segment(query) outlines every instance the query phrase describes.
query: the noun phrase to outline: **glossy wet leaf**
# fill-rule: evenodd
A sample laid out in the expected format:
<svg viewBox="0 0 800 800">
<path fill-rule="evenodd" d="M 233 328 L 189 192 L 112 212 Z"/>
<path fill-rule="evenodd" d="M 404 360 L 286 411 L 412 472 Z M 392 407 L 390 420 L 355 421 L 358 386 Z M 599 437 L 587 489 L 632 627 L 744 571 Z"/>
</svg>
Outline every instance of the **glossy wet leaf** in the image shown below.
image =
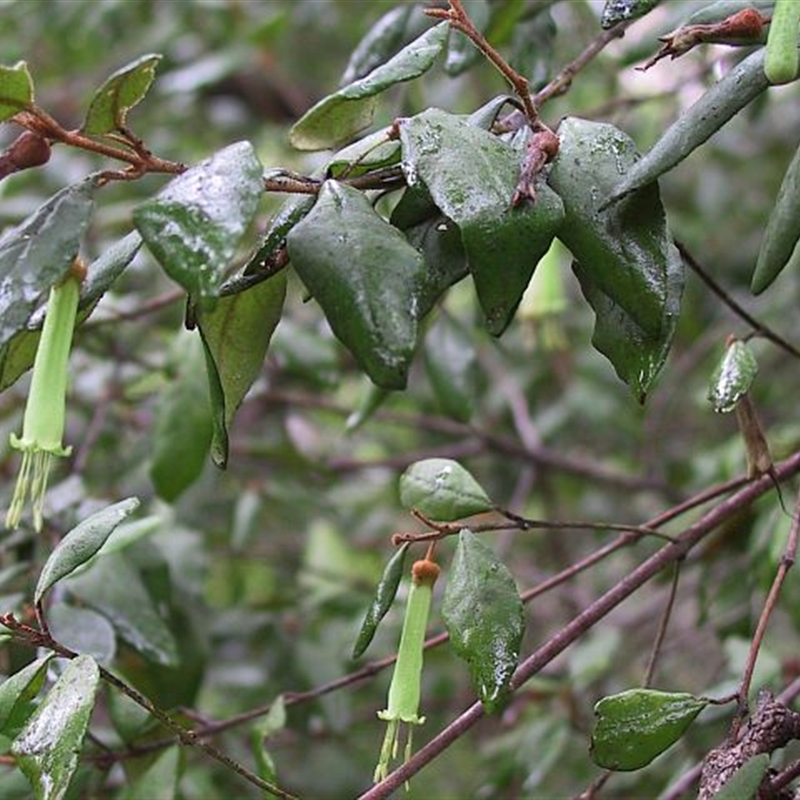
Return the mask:
<svg viewBox="0 0 800 800">
<path fill-rule="evenodd" d="M 280 273 L 242 293 L 221 298 L 212 312 L 199 312 L 197 322 L 205 352 L 212 406 L 213 429 L 211 453 L 215 465 L 225 468 L 228 457 L 228 431 L 235 414 L 245 396 L 261 371 L 272 334 L 281 317 L 286 291 L 286 275 Z"/>
<path fill-rule="evenodd" d="M 79 308 L 82 310 L 93 306 L 104 295 L 139 252 L 142 244 L 142 238 L 135 230 L 124 237 L 110 245 L 93 261 L 87 267 L 87 275 L 81 286 L 81 296 Z"/>
<path fill-rule="evenodd" d="M 313 210 L 289 232 L 287 240 L 290 258 L 300 278 L 322 309 L 335 335 L 350 351 L 374 383 L 386 389 L 400 389 L 404 387 L 416 343 L 419 314 L 419 293 L 425 267 L 423 259 L 398 230 L 378 216 L 365 196 L 357 190 L 334 181 L 326 181 Z"/>
<path fill-rule="evenodd" d="M 595 706 L 595 720 L 592 736 L 591 754 L 594 762 L 603 768 L 620 771 L 631 771 L 644 767 L 678 740 L 708 702 L 687 693 L 672 693 L 649 689 L 633 689 L 602 698 Z"/>
<path fill-rule="evenodd" d="M 94 561 L 89 569 L 69 577 L 64 584 L 69 593 L 107 618 L 113 625 L 118 634 L 134 649 L 156 664 L 167 666 L 176 666 L 180 660 L 175 639 L 163 617 L 162 612 L 152 598 L 139 573 L 122 552 L 101 556 Z"/>
<path fill-rule="evenodd" d="M 377 95 L 394 85 L 420 76 L 430 68 L 443 47 L 449 27 L 443 23 L 430 28 L 386 62 L 377 67 L 373 71 L 321 100 L 302 116 L 290 131 L 289 137 L 293 146 L 302 150 L 318 150 L 340 145 L 371 124 L 377 105 Z"/>
<path fill-rule="evenodd" d="M 472 415 L 474 399 L 478 393 L 477 380 L 477 356 L 473 341 L 465 329 L 449 316 L 443 314 L 429 330 L 425 340 L 424 358 L 427 375 L 433 389 L 440 410 L 447 416 L 460 422 L 467 423 Z"/>
<path fill-rule="evenodd" d="M 403 507 L 409 509 L 416 509 L 433 520 L 448 522 L 491 510 L 494 506 L 485 491 L 468 471 L 455 461 L 443 458 L 433 458 L 415 462 L 401 476 L 399 481 L 400 501 Z"/>
<path fill-rule="evenodd" d="M 93 207 L 94 184 L 88 180 L 61 190 L 20 224 L 6 231 L 0 240 L 0 347 L 6 345 L 14 335 L 25 329 L 32 315 L 47 296 L 51 287 L 63 279 L 71 267 L 79 248 L 81 239 L 88 224 Z"/>
<path fill-rule="evenodd" d="M 27 65 L 23 60 L 12 66 L 0 65 L 0 122 L 8 119 L 20 111 L 30 107 L 34 100 L 33 83 Z"/>
<path fill-rule="evenodd" d="M 645 15 L 663 0 L 606 0 L 601 17 L 601 27 L 607 29 L 622 21 L 637 19 Z"/>
<path fill-rule="evenodd" d="M 424 189 L 418 187 L 407 189 L 393 211 L 391 223 L 403 231 L 409 243 L 417 249 L 424 259 L 426 267 L 419 290 L 419 318 L 424 319 L 447 289 L 467 276 L 469 269 L 460 230 L 454 222 L 441 214 Z"/>
<path fill-rule="evenodd" d="M 15 737 L 36 708 L 35 701 L 44 684 L 52 654 L 48 654 L 33 661 L 15 673 L 7 677 L 0 685 L 0 733 L 9 738 Z"/>
<path fill-rule="evenodd" d="M 359 658 L 365 651 L 373 639 L 378 626 L 394 601 L 404 570 L 405 559 L 408 548 L 408 542 L 397 549 L 386 565 L 376 590 L 375 595 L 362 623 L 359 633 L 353 648 L 352 658 Z"/>
<path fill-rule="evenodd" d="M 537 201 L 517 208 L 511 208 L 511 199 L 517 185 L 522 157 L 520 153 L 485 130 L 471 125 L 464 119 L 436 109 L 429 109 L 421 114 L 403 121 L 400 128 L 403 151 L 403 170 L 410 186 L 424 185 L 438 208 L 458 225 L 479 301 L 485 314 L 487 327 L 492 334 L 500 335 L 510 322 L 540 258 L 546 253 L 563 218 L 563 207 L 558 195 L 542 182 L 537 187 Z"/>
<path fill-rule="evenodd" d="M 81 655 L 68 662 L 64 671 L 13 743 L 11 750 L 17 764 L 32 785 L 37 800 L 60 800 L 65 796 L 78 762 L 94 705 L 100 678 L 98 666 L 91 656 Z"/>
<path fill-rule="evenodd" d="M 34 602 L 39 603 L 49 588 L 82 565 L 94 556 L 112 532 L 119 524 L 139 507 L 139 500 L 134 496 L 96 512 L 85 519 L 74 528 L 57 544 L 41 570 L 34 594 Z"/>
<path fill-rule="evenodd" d="M 566 216 L 558 237 L 571 251 L 575 259 L 573 266 L 583 292 L 597 315 L 593 343 L 612 363 L 620 378 L 628 384 L 636 397 L 642 401 L 666 359 L 680 308 L 684 270 L 679 254 L 671 241 L 657 185 L 647 186 L 625 200 L 600 210 L 612 188 L 636 161 L 635 146 L 630 138 L 612 125 L 568 117 L 559 128 L 561 147 L 548 179 L 564 201 Z"/>
<path fill-rule="evenodd" d="M 450 637 L 450 642 L 457 655 L 468 663 L 475 688 L 484 707 L 490 713 L 497 709 L 507 694 L 510 682 L 517 665 L 524 626 L 523 606 L 512 575 L 490 548 L 468 529 L 461 531 L 448 578 L 442 606 L 442 615 Z"/>
<path fill-rule="evenodd" d="M 407 32 L 414 7 L 409 5 L 395 7 L 380 17 L 365 34 L 352 53 L 342 78 L 342 84 L 348 84 L 367 75 L 390 58 L 400 47 Z"/>
<path fill-rule="evenodd" d="M 142 100 L 154 80 L 156 67 L 162 57 L 160 54 L 148 54 L 140 57 L 116 71 L 101 85 L 92 99 L 82 127 L 84 133 L 94 135 L 109 133 L 126 127 L 128 111 Z"/>
<path fill-rule="evenodd" d="M 750 758 L 736 771 L 728 778 L 721 788 L 714 795 L 714 800 L 752 800 L 758 796 L 758 790 L 770 763 L 770 753 L 760 753 Z"/>
<path fill-rule="evenodd" d="M 153 456 L 150 468 L 150 477 L 159 496 L 170 502 L 180 496 L 202 473 L 212 440 L 214 426 L 210 401 L 204 351 L 199 336 L 188 335 L 182 342 L 182 356 L 176 374 L 161 396 L 156 415 L 155 428 L 153 434 Z"/>
<path fill-rule="evenodd" d="M 751 283 L 753 293 L 758 294 L 767 289 L 789 263 L 800 238 L 800 147 L 798 147 L 785 173 L 765 229 Z"/>
<path fill-rule="evenodd" d="M 171 181 L 158 195 L 138 206 L 134 212 L 134 222 L 148 247 L 170 277 L 187 290 L 200 306 L 213 306 L 225 271 L 229 266 L 240 242 L 254 216 L 263 191 L 262 168 L 252 145 L 247 142 L 238 142 L 225 148 Z"/>
<path fill-rule="evenodd" d="M 604 200 L 616 201 L 630 193 L 655 181 L 658 177 L 674 167 L 701 145 L 770 85 L 764 73 L 764 49 L 759 49 L 744 59 L 726 73 L 717 83 L 712 86 L 666 130 L 655 144 L 636 164 L 621 172 L 613 189 L 607 190 L 607 196 Z"/>
<path fill-rule="evenodd" d="M 716 412 L 728 412 L 733 410 L 739 400 L 749 389 L 755 377 L 758 368 L 756 360 L 746 343 L 740 340 L 735 340 L 730 343 L 712 375 L 708 397 Z"/>
</svg>

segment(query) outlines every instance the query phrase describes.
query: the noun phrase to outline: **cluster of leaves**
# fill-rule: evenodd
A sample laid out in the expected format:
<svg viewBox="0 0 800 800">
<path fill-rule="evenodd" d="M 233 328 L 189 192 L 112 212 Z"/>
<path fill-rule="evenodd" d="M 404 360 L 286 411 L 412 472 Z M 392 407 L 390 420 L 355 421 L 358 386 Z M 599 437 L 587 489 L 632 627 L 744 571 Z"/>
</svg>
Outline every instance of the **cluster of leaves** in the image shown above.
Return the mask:
<svg viewBox="0 0 800 800">
<path fill-rule="evenodd" d="M 505 51 L 558 124 L 558 157 L 535 177 L 535 201 L 511 206 L 531 139 L 529 120 L 507 95 L 490 97 L 478 48 L 446 23 L 430 24 L 420 7 L 379 5 L 386 12 L 361 34 L 339 87 L 306 110 L 287 132 L 296 151 L 327 151 L 306 161 L 242 131 L 195 158 L 193 145 L 156 118 L 146 147 L 130 120 L 159 102 L 178 107 L 175 130 L 187 127 L 179 102 L 160 95 L 156 68 L 168 65 L 164 82 L 186 80 L 178 50 L 135 57 L 95 90 L 74 130 L 58 123 L 34 93 L 35 58 L 0 68 L 0 120 L 17 123 L 49 146 L 65 145 L 105 160 L 101 171 L 66 180 L 0 238 L 0 388 L 20 395 L 20 379 L 34 361 L 43 303 L 77 257 L 95 249 L 81 293 L 77 361 L 87 369 L 74 383 L 83 421 L 72 425 L 89 442 L 75 457 L 77 480 L 55 486 L 49 505 L 54 548 L 25 529 L 7 537 L 0 573 L 9 677 L 0 685 L 0 735 L 17 768 L 0 774 L 5 797 L 26 777 L 40 797 L 117 791 L 116 797 L 220 795 L 242 779 L 278 795 L 283 780 L 317 796 L 361 791 L 375 755 L 343 755 L 358 748 L 308 741 L 322 779 L 294 764 L 288 738 L 276 773 L 270 738 L 286 727 L 284 705 L 320 698 L 323 722 L 311 711 L 293 731 L 319 727 L 351 741 L 355 716 L 380 707 L 374 695 L 354 712 L 328 693 L 376 671 L 340 679 L 371 642 L 391 659 L 405 546 L 385 566 L 362 546 L 379 547 L 416 510 L 436 536 L 458 535 L 446 563 L 441 618 L 454 653 L 468 664 L 469 683 L 441 690 L 456 708 L 467 691 L 479 697 L 476 715 L 518 704 L 520 724 L 486 746 L 481 776 L 427 761 L 407 765 L 444 792 L 464 790 L 457 776 L 485 781 L 491 790 L 575 791 L 595 776 L 585 735 L 587 709 L 599 698 L 590 752 L 596 766 L 618 771 L 639 771 L 680 739 L 740 666 L 728 649 L 752 633 L 748 614 L 718 625 L 716 654 L 729 664 L 703 676 L 663 670 L 675 692 L 646 686 L 619 692 L 636 681 L 632 660 L 613 661 L 620 629 L 591 630 L 579 610 L 566 617 L 557 602 L 543 609 L 540 626 L 525 625 L 524 600 L 516 584 L 599 560 L 582 545 L 528 543 L 501 559 L 482 537 L 510 526 L 526 532 L 538 526 L 502 508 L 510 501 L 528 515 L 561 516 L 570 506 L 593 518 L 656 517 L 664 504 L 730 476 L 742 447 L 737 438 L 721 450 L 693 399 L 674 400 L 669 379 L 653 417 L 637 407 L 659 390 L 657 382 L 674 347 L 688 359 L 693 393 L 704 396 L 713 369 L 707 343 L 719 344 L 718 308 L 690 294 L 683 310 L 684 260 L 675 245 L 664 208 L 712 258 L 737 228 L 724 229 L 723 196 L 701 218 L 713 221 L 714 246 L 687 221 L 703 193 L 676 169 L 723 127 L 736 130 L 738 112 L 765 113 L 763 97 L 770 83 L 795 77 L 758 34 L 737 43 L 752 48 L 666 126 L 666 100 L 647 122 L 657 139 L 640 158 L 632 133 L 642 134 L 641 121 L 595 122 L 598 89 L 605 100 L 623 90 L 617 72 L 642 54 L 620 55 L 599 79 L 580 69 L 558 74 L 554 42 L 568 42 L 565 31 L 605 44 L 635 20 L 715 27 L 744 4 L 609 1 L 600 20 L 587 3 L 452 3 L 464 7 L 491 46 Z M 776 472 L 754 411 L 756 358 L 744 339 L 771 330 L 744 317 L 749 329 L 732 340 L 710 382 L 716 411 L 736 410 L 754 478 L 767 473 L 713 528 L 749 513 L 752 542 L 735 562 L 765 555 L 753 580 L 771 581 L 782 540 L 771 533 L 772 511 L 750 512 L 752 502 L 798 469 L 794 460 Z M 731 244 L 732 277 L 763 292 L 781 275 L 796 282 L 798 158 L 786 170 L 759 254 Z M 336 27 L 337 2 L 280 4 L 276 17 L 255 30 L 250 47 Z M 176 744 L 249 725 L 252 769 L 207 746 L 205 753 L 227 768 L 187 767 Z M 603 355 L 636 401 L 629 405 L 589 347 L 541 351 L 533 365 L 525 332 L 564 313 L 573 335 Z M 693 566 L 710 617 L 719 598 L 735 607 L 749 586 L 701 560 Z M 93 724 L 93 742 L 109 740 L 104 766 L 124 761 L 128 786 L 115 790 L 113 771 L 95 770 L 78 756 L 90 752 L 91 709 L 102 699 L 110 722 Z M 439 98 L 468 70 L 481 92 L 444 111 L 413 93 L 439 86 Z M 657 455 L 646 461 L 647 418 L 664 427 L 671 403 L 683 403 L 672 441 L 662 429 Z M 239 74 L 240 60 L 193 84 L 199 104 Z M 29 178 L 51 155 L 7 149 L 8 171 Z M 454 460 L 418 457 L 418 451 L 490 456 L 479 482 Z M 686 764 L 675 757 L 630 790 L 651 793 Z M 599 581 L 612 584 L 645 559 L 640 553 L 619 557 Z M 566 674 L 538 675 L 567 645 L 581 638 Z M 189 164 L 158 158 L 149 148 L 164 139 Z M 721 738 L 714 719 L 695 736 L 705 751 Z M 150 172 L 173 176 L 156 194 L 137 180 Z M 681 558 L 703 537 L 673 531 L 686 548 L 651 574 Z M 124 226 L 103 222 L 122 191 Z M 379 588 L 358 636 L 367 587 Z M 564 454 L 590 445 L 595 461 Z M 438 726 L 450 725 L 446 708 L 429 715 Z M 405 467 L 395 502 L 396 472 L 371 467 Z M 403 777 L 383 780 L 375 791 L 389 792 Z M 581 301 L 562 270 L 569 260 Z M 132 318 L 135 334 L 108 324 Z M 163 713 L 181 707 L 198 709 L 200 716 Z M 758 757 L 755 787 L 768 768 Z M 569 597 L 569 606 L 586 606 L 585 595 Z M 128 520 L 142 500 L 148 515 Z M 692 341 L 707 332 L 704 348 L 694 351 Z M 535 752 L 539 767 L 532 771 L 525 754 Z"/>
</svg>

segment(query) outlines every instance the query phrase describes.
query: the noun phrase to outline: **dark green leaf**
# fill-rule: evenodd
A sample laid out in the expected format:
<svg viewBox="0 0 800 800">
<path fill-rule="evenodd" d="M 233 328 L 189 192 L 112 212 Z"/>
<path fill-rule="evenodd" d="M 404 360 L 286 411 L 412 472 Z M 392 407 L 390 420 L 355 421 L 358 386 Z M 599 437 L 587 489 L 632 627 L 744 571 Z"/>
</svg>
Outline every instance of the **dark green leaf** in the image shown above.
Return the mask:
<svg viewBox="0 0 800 800">
<path fill-rule="evenodd" d="M 361 192 L 334 181 L 326 181 L 313 210 L 289 232 L 287 243 L 291 260 L 300 278 L 322 308 L 334 333 L 347 347 L 375 384 L 390 389 L 404 388 L 416 344 L 419 313 L 419 294 L 425 270 L 423 259 L 398 230 L 379 217 Z"/>
<path fill-rule="evenodd" d="M 384 62 L 399 49 L 407 33 L 410 18 L 415 9 L 410 5 L 394 7 L 376 21 L 354 49 L 342 78 L 342 84 L 349 84 L 367 75 Z"/>
<path fill-rule="evenodd" d="M 156 66 L 163 56 L 159 54 L 149 54 L 140 57 L 116 71 L 108 78 L 96 92 L 91 102 L 82 127 L 84 133 L 92 135 L 104 134 L 126 128 L 127 112 L 142 100 L 154 80 Z"/>
<path fill-rule="evenodd" d="M 285 244 L 287 233 L 313 208 L 316 198 L 312 195 L 299 195 L 284 202 L 279 211 L 273 218 L 265 235 L 263 244 L 249 262 L 242 273 L 246 276 L 262 271 L 270 258 L 274 257 L 278 249 Z"/>
<path fill-rule="evenodd" d="M 94 184 L 88 180 L 61 190 L 18 226 L 6 231 L 0 240 L 0 347 L 8 343 L 13 336 L 26 328 L 30 318 L 51 287 L 63 279 L 71 267 L 78 252 L 80 242 L 92 212 Z"/>
<path fill-rule="evenodd" d="M 642 768 L 677 741 L 708 702 L 687 693 L 672 693 L 648 689 L 634 689 L 602 698 L 595 706 L 595 721 L 592 737 L 592 758 L 600 767 L 620 771 L 630 771 Z"/>
<path fill-rule="evenodd" d="M 100 677 L 97 665 L 92 656 L 80 655 L 68 663 L 61 676 L 13 743 L 12 752 L 18 765 L 32 785 L 37 800 L 61 800 L 65 795 L 77 766 L 93 708 Z"/>
<path fill-rule="evenodd" d="M 463 529 L 460 534 L 443 600 L 442 615 L 450 637 L 450 641 L 457 655 L 468 662 L 474 685 L 484 708 L 491 714 L 505 698 L 518 661 L 520 644 L 524 630 L 523 606 L 513 578 L 505 566 L 485 544 L 468 529 Z"/>
<path fill-rule="evenodd" d="M 183 354 L 177 375 L 164 392 L 158 408 L 153 437 L 154 441 L 153 459 L 150 468 L 150 476 L 158 495 L 170 503 L 182 494 L 202 473 L 213 435 L 213 422 L 205 364 L 205 357 L 200 338 L 192 336 L 181 340 L 183 344 Z"/>
<path fill-rule="evenodd" d="M 48 558 L 41 571 L 34 594 L 34 600 L 38 605 L 49 588 L 89 560 L 100 548 L 115 528 L 140 505 L 138 498 L 132 497 L 105 508 L 91 515 L 70 531 L 58 544 Z"/>
<path fill-rule="evenodd" d="M 136 650 L 155 663 L 167 666 L 177 666 L 179 659 L 176 641 L 138 573 L 123 554 L 113 553 L 99 558 L 92 563 L 91 568 L 69 577 L 65 583 L 68 592 L 109 619 L 120 636 Z"/>
<path fill-rule="evenodd" d="M 32 662 L 17 672 L 5 679 L 0 686 L 0 731 L 4 736 L 12 738 L 17 735 L 36 707 L 34 702 L 44 683 L 48 667 L 53 656 L 48 654 Z"/>
<path fill-rule="evenodd" d="M 280 273 L 246 291 L 220 299 L 212 312 L 199 312 L 197 321 L 205 351 L 211 396 L 214 427 L 211 445 L 212 458 L 218 467 L 225 468 L 228 457 L 228 429 L 241 402 L 261 371 L 271 336 L 281 317 L 286 290 L 286 275 Z"/>
<path fill-rule="evenodd" d="M 752 290 L 756 295 L 767 289 L 787 265 L 800 238 L 800 147 L 798 147 L 785 173 L 765 230 L 751 284 Z"/>
<path fill-rule="evenodd" d="M 377 95 L 392 86 L 420 76 L 430 68 L 444 45 L 448 29 L 447 25 L 443 23 L 429 29 L 420 37 L 405 47 L 387 62 L 379 66 L 366 76 L 344 87 L 335 93 L 324 98 L 303 115 L 290 131 L 290 142 L 297 148 L 303 150 L 318 150 L 340 145 L 371 124 L 377 103 Z"/>
<path fill-rule="evenodd" d="M 738 401 L 749 389 L 755 377 L 758 368 L 756 360 L 746 343 L 740 340 L 734 340 L 728 346 L 723 357 L 715 369 L 711 379 L 708 397 L 716 412 L 728 412 L 734 409 Z"/>
<path fill-rule="evenodd" d="M 770 764 L 770 755 L 765 752 L 751 757 L 736 771 L 728 778 L 721 788 L 714 795 L 714 800 L 753 800 L 758 797 L 758 789 Z"/>
<path fill-rule="evenodd" d="M 558 236 L 575 257 L 574 269 L 581 283 L 582 290 L 595 311 L 597 319 L 593 343 L 611 361 L 621 379 L 627 383 L 641 402 L 666 359 L 679 311 L 683 284 L 683 264 L 670 238 L 657 185 L 647 186 L 625 200 L 602 210 L 598 209 L 613 186 L 636 160 L 635 146 L 628 136 L 611 125 L 568 117 L 559 128 L 561 147 L 548 179 L 564 201 L 567 216 Z"/>
<path fill-rule="evenodd" d="M 606 0 L 601 19 L 601 27 L 607 29 L 622 21 L 637 19 L 645 15 L 661 2 L 661 0 Z"/>
<path fill-rule="evenodd" d="M 171 181 L 156 197 L 141 204 L 134 212 L 134 221 L 145 242 L 170 277 L 186 289 L 201 306 L 211 306 L 218 293 L 220 282 L 253 218 L 263 191 L 262 168 L 251 143 L 239 142 L 227 147 Z"/>
<path fill-rule="evenodd" d="M 469 422 L 473 409 L 473 401 L 477 393 L 477 360 L 475 348 L 472 340 L 464 329 L 449 316 L 443 315 L 436 322 L 426 336 L 424 353 L 426 371 L 441 411 L 448 417 L 464 423 Z"/>
<path fill-rule="evenodd" d="M 466 276 L 469 270 L 460 231 L 453 221 L 444 216 L 433 203 L 428 192 L 419 187 L 410 187 L 405 192 L 393 212 L 391 220 L 392 224 L 404 231 L 408 240 L 424 257 L 426 268 L 419 294 L 419 318 L 424 319 L 445 291 Z"/>
<path fill-rule="evenodd" d="M 142 239 L 138 233 L 133 231 L 118 241 L 106 248 L 102 254 L 87 266 L 87 275 L 82 285 L 80 307 L 85 308 L 93 306 L 98 301 L 135 257 L 141 247 Z"/>
<path fill-rule="evenodd" d="M 405 559 L 408 548 L 408 542 L 398 549 L 387 563 L 377 588 L 376 593 L 362 623 L 352 654 L 353 659 L 359 658 L 365 651 L 371 642 L 380 622 L 388 611 L 395 598 L 403 574 Z"/>
<path fill-rule="evenodd" d="M 26 64 L 23 60 L 12 67 L 6 66 L 0 66 L 0 122 L 8 119 L 20 111 L 29 108 L 33 102 L 33 83 Z"/>
<path fill-rule="evenodd" d="M 563 218 L 563 207 L 557 195 L 542 182 L 537 189 L 537 202 L 518 208 L 511 208 L 511 200 L 519 178 L 521 155 L 496 137 L 460 118 L 436 109 L 430 110 L 402 122 L 403 166 L 407 181 L 412 185 L 423 184 L 439 209 L 459 226 L 479 300 L 486 316 L 488 330 L 495 335 L 500 335 L 510 322 L 539 259 L 546 253 Z"/>
<path fill-rule="evenodd" d="M 640 188 L 652 183 L 661 175 L 674 167 L 702 144 L 742 109 L 770 85 L 764 73 L 764 50 L 760 49 L 743 60 L 734 67 L 717 83 L 710 88 L 665 131 L 653 147 L 633 166 L 621 171 L 614 187 L 604 187 L 604 196 L 599 200 L 614 202 Z"/>
<path fill-rule="evenodd" d="M 399 163 L 401 154 L 401 143 L 395 139 L 389 139 L 389 129 L 374 132 L 335 153 L 328 166 L 328 176 L 336 178 L 341 176 L 354 177 L 376 169 L 391 166 Z"/>
<path fill-rule="evenodd" d="M 32 367 L 41 334 L 41 330 L 31 330 L 23 329 L 14 334 L 0 349 L 0 392 L 15 383 L 24 373 Z"/>
<path fill-rule="evenodd" d="M 483 489 L 466 469 L 453 460 L 441 458 L 432 458 L 416 462 L 409 467 L 400 477 L 400 501 L 404 508 L 417 510 L 434 520 L 448 522 L 484 512 L 493 509 L 493 504 Z"/>
</svg>

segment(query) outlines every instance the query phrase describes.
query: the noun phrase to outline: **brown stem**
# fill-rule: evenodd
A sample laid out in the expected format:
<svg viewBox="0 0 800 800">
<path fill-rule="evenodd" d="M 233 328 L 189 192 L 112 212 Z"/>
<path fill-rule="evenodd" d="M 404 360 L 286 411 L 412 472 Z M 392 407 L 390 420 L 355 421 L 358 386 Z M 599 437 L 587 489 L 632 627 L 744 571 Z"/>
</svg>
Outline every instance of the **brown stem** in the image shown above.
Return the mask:
<svg viewBox="0 0 800 800">
<path fill-rule="evenodd" d="M 673 240 L 683 260 L 714 294 L 738 316 L 751 326 L 754 331 L 795 357 L 800 358 L 800 350 L 787 341 L 767 326 L 752 316 L 735 301 L 711 276 L 692 255 L 684 244 L 677 240 Z"/>
<path fill-rule="evenodd" d="M 738 725 L 746 712 L 752 680 L 759 652 L 767 627 L 770 617 L 776 606 L 780 591 L 788 573 L 795 562 L 800 532 L 800 492 L 798 497 L 787 543 L 775 576 L 763 608 L 754 633 L 741 683 L 738 690 L 738 699 L 740 714 L 735 722 L 731 737 L 731 741 L 735 737 Z"/>
<path fill-rule="evenodd" d="M 269 793 L 285 800 L 298 800 L 294 796 L 254 773 L 210 743 L 200 738 L 194 731 L 188 730 L 174 720 L 145 696 L 100 665 L 98 665 L 99 674 L 103 680 L 125 694 L 138 705 L 146 710 L 165 727 L 170 730 L 183 745 L 196 747 L 237 774 L 248 782 Z M 80 655 L 56 641 L 48 633 L 38 630 L 18 621 L 12 613 L 0 615 L 0 623 L 11 631 L 18 640 L 32 646 L 51 650 L 58 655 L 71 660 Z"/>
<path fill-rule="evenodd" d="M 721 524 L 770 490 L 773 483 L 768 475 L 750 483 L 709 511 L 677 537 L 676 541 L 665 546 L 648 558 L 544 643 L 520 664 L 511 681 L 511 689 L 518 689 L 571 644 L 577 640 L 643 585 L 669 565 L 684 558 L 688 552 Z M 476 702 L 389 776 L 361 795 L 359 800 L 381 800 L 387 797 L 462 736 L 485 715 L 480 702 Z M 796 453 L 776 466 L 776 473 L 780 480 L 784 480 L 800 472 L 800 453 Z"/>
<path fill-rule="evenodd" d="M 674 565 L 673 577 L 671 582 L 669 596 L 659 623 L 657 634 L 650 653 L 645 671 L 643 686 L 648 688 L 652 685 L 662 645 L 665 638 L 674 605 L 677 595 L 677 591 L 679 582 L 681 561 L 676 561 Z"/>
</svg>

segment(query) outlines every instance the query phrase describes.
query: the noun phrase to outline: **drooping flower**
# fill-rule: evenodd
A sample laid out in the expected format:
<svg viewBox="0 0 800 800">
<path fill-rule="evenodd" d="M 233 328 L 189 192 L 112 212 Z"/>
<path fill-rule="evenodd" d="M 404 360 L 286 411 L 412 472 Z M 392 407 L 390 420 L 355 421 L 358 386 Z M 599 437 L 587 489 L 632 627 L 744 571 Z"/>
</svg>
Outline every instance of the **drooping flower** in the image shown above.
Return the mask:
<svg viewBox="0 0 800 800">
<path fill-rule="evenodd" d="M 10 435 L 11 446 L 22 452 L 22 462 L 5 522 L 6 528 L 16 528 L 19 524 L 28 496 L 31 501 L 34 528 L 40 532 L 43 522 L 43 507 L 51 461 L 54 456 L 68 456 L 72 448 L 63 446 L 62 440 L 64 435 L 68 360 L 77 313 L 81 282 L 86 269 L 77 259 L 69 274 L 50 291 L 44 323 L 34 362 L 30 387 L 24 415 L 22 436 Z"/>
<path fill-rule="evenodd" d="M 409 725 L 403 759 L 407 761 L 411 755 L 413 730 L 410 726 L 424 724 L 425 718 L 419 715 L 424 642 L 432 597 L 432 589 L 440 571 L 439 565 L 427 558 L 415 562 L 412 567 L 412 583 L 407 603 L 399 648 L 388 696 L 387 710 L 378 712 L 378 717 L 388 723 L 374 777 L 376 783 L 388 776 L 390 762 L 398 756 L 401 723 Z"/>
</svg>

